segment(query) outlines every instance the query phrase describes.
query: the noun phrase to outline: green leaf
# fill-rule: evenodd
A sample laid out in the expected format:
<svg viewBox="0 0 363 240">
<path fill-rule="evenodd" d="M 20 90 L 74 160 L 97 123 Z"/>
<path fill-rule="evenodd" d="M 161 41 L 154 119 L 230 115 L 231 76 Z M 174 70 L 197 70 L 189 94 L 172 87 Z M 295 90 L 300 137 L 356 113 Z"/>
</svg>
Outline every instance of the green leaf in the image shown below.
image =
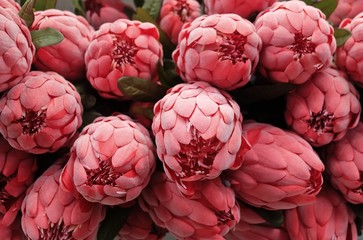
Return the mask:
<svg viewBox="0 0 363 240">
<path fill-rule="evenodd" d="M 269 210 L 261 208 L 253 207 L 252 207 L 256 213 L 262 217 L 264 219 L 271 225 L 275 227 L 279 227 L 283 224 L 284 220 L 283 210 Z"/>
<path fill-rule="evenodd" d="M 159 60 L 157 68 L 158 68 L 159 79 L 161 83 L 164 87 L 169 88 L 173 87 L 178 84 L 184 82 L 180 79 L 179 75 L 176 74 L 175 67 L 176 69 L 174 61 L 166 59 L 165 58 L 163 66 Z"/>
<path fill-rule="evenodd" d="M 79 128 L 82 129 L 89 124 L 90 124 L 97 118 L 101 116 L 102 116 L 102 114 L 96 111 L 92 111 L 94 110 L 90 111 L 85 111 L 82 116 L 82 126 Z"/>
<path fill-rule="evenodd" d="M 22 6 L 20 12 L 19 10 L 19 15 L 25 22 L 28 27 L 30 27 L 34 21 L 34 9 L 35 1 L 37 0 L 27 0 Z"/>
<path fill-rule="evenodd" d="M 77 15 L 81 15 L 81 16 L 85 17 L 86 15 L 84 8 L 84 5 L 82 0 L 72 0 L 72 5 L 73 3 L 74 10 Z"/>
<path fill-rule="evenodd" d="M 135 11 L 136 10 L 136 6 L 134 1 L 126 0 L 120 0 L 125 6 Z"/>
<path fill-rule="evenodd" d="M 63 34 L 57 30 L 49 27 L 44 29 L 39 30 L 35 30 L 31 31 L 32 40 L 36 48 L 37 49 L 48 46 L 56 44 L 61 42 L 64 38 Z"/>
<path fill-rule="evenodd" d="M 97 240 L 113 240 L 114 238 L 125 223 L 129 214 L 131 209 L 129 208 L 123 208 L 115 206 L 116 207 L 109 207 L 106 213 L 106 217 L 105 218 L 102 222 L 98 231 L 97 236 Z"/>
<path fill-rule="evenodd" d="M 123 77 L 118 80 L 118 87 L 120 90 L 124 95 L 132 100 L 136 101 L 151 102 L 155 102 L 162 98 L 166 93 L 166 89 L 164 87 L 157 84 L 149 80 L 141 79 L 143 78 L 131 77 Z"/>
<path fill-rule="evenodd" d="M 154 107 L 148 107 L 136 106 L 138 107 L 133 107 L 131 111 L 132 111 L 132 114 L 137 115 L 139 115 L 147 118 L 148 119 L 153 120 L 154 115 L 153 108 Z"/>
<path fill-rule="evenodd" d="M 56 8 L 57 0 L 36 0 L 35 2 L 35 6 L 34 6 L 36 11 L 41 11 L 49 9 Z"/>
<path fill-rule="evenodd" d="M 150 15 L 154 20 L 155 21 L 157 21 L 159 17 L 160 9 L 162 4 L 162 0 L 145 0 L 144 5 L 141 7 L 146 10 L 147 10 Z"/>
<path fill-rule="evenodd" d="M 334 31 L 334 36 L 336 40 L 337 46 L 337 47 L 341 46 L 350 38 L 351 34 L 351 32 L 349 30 L 341 28 L 335 28 Z"/>
<path fill-rule="evenodd" d="M 302 0 L 308 5 L 310 5 L 315 7 L 321 10 L 326 16 L 326 18 L 330 18 L 328 17 L 333 13 L 336 8 L 338 4 L 338 0 Z"/>
</svg>

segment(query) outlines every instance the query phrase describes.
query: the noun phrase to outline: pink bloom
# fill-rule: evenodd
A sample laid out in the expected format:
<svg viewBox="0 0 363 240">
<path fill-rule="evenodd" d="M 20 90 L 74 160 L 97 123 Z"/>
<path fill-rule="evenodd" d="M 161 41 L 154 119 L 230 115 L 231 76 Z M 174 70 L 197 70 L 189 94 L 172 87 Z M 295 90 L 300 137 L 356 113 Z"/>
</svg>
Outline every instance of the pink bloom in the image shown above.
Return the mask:
<svg viewBox="0 0 363 240">
<path fill-rule="evenodd" d="M 363 13 L 359 13 L 355 18 L 351 19 L 346 19 L 341 22 L 340 27 L 349 30 L 352 34 L 346 42 L 341 46 L 337 49 L 336 56 L 336 63 L 338 67 L 348 74 L 351 79 L 356 82 L 362 87 L 363 85 L 363 56 L 362 52 L 363 46 L 363 38 L 361 37 L 361 33 L 363 30 Z M 359 6 L 363 6 L 362 2 Z"/>
<path fill-rule="evenodd" d="M 318 194 L 317 199 L 314 203 L 288 210 L 285 213 L 284 222 L 290 238 L 296 240 L 308 240 L 336 239 L 357 240 L 357 229 L 354 220 L 355 216 L 344 200 L 343 197 L 328 186 L 324 186 L 320 194 Z"/>
<path fill-rule="evenodd" d="M 119 0 L 83 0 L 84 5 L 86 13 L 86 17 L 90 24 L 97 30 L 103 23 L 111 23 L 119 19 L 126 19 L 129 17 L 124 13 L 125 7 L 123 2 Z"/>
<path fill-rule="evenodd" d="M 363 149 L 362 145 L 363 141 L 363 123 L 360 122 L 356 128 L 349 130 L 343 138 L 327 146 L 326 159 L 325 163 L 327 171 L 330 176 L 330 181 L 334 187 L 338 189 L 342 193 L 346 200 L 352 203 L 357 204 L 363 203 L 362 185 L 363 185 L 362 173 L 363 169 Z"/>
<path fill-rule="evenodd" d="M 27 188 L 32 184 L 35 173 L 37 169 L 37 165 L 35 157 L 28 153 L 17 150 L 11 147 L 4 138 L 0 137 L 0 223 L 3 227 L 12 225 L 18 213 Z"/>
<path fill-rule="evenodd" d="M 275 227 L 271 225 L 256 212 L 250 208 L 243 204 L 240 204 L 240 211 L 241 219 L 233 229 L 226 235 L 226 239 L 231 240 L 254 240 L 252 239 L 261 240 L 290 240 L 286 231 L 284 228 Z"/>
<path fill-rule="evenodd" d="M 161 7 L 159 17 L 159 25 L 162 30 L 166 33 L 174 44 L 178 44 L 178 37 L 181 30 L 183 26 L 183 24 L 188 23 L 192 21 L 201 15 L 200 6 L 199 2 L 196 0 L 164 0 Z"/>
<path fill-rule="evenodd" d="M 296 87 L 296 89 L 287 95 L 287 105 L 285 115 L 286 123 L 290 126 L 292 130 L 299 134 L 314 146 L 322 146 L 340 139 L 345 135 L 347 130 L 356 127 L 360 119 L 361 107 L 359 100 L 359 95 L 353 85 L 347 81 L 346 76 L 341 72 L 333 68 L 328 68 L 313 75 L 311 79 L 306 83 Z"/>
<path fill-rule="evenodd" d="M 119 232 L 115 240 L 160 240 L 164 239 L 165 233 L 166 235 L 167 230 L 156 225 L 151 218 L 150 215 L 142 210 L 137 203 L 131 210 L 128 217 L 126 223 L 122 227 Z"/>
<path fill-rule="evenodd" d="M 85 76 L 85 69 L 84 56 L 87 48 L 93 35 L 94 31 L 93 29 L 83 17 L 75 15 L 74 13 L 67 11 L 63 11 L 55 9 L 49 9 L 44 11 L 36 11 L 34 22 L 31 27 L 32 30 L 40 30 L 49 27 L 53 28 L 59 31 L 63 34 L 64 38 L 60 43 L 38 49 L 36 53 L 34 65 L 37 69 L 44 71 L 54 71 L 58 73 L 68 80 L 73 81 L 79 80 Z"/>
<path fill-rule="evenodd" d="M 260 65 L 259 69 L 262 74 L 273 81 L 280 82 L 287 82 L 295 84 L 301 84 L 307 81 L 313 73 L 327 67 L 331 64 L 336 47 L 336 42 L 333 33 L 333 27 L 326 21 L 325 16 L 321 11 L 314 7 L 306 5 L 303 1 L 284 1 L 277 2 L 257 16 L 255 23 L 256 30 L 262 40 L 263 46 L 260 57 Z"/>
<path fill-rule="evenodd" d="M 333 13 L 329 16 L 328 20 L 332 22 L 334 26 L 339 26 L 343 19 L 348 18 L 353 18 L 360 13 L 363 12 L 363 2 L 360 0 L 338 0 L 338 4 Z"/>
<path fill-rule="evenodd" d="M 87 77 L 91 84 L 99 93 L 103 98 L 118 98 L 123 96 L 123 93 L 118 89 L 117 85 L 118 79 L 124 76 L 129 76 L 142 78 L 158 82 L 157 63 L 163 59 L 162 45 L 159 41 L 159 34 L 155 25 L 147 22 L 142 23 L 135 20 L 120 19 L 112 23 L 104 23 L 95 34 L 86 52 L 85 60 L 87 71 Z"/>
<path fill-rule="evenodd" d="M 3 224 L 0 223 L 0 239 L 5 240 L 25 240 L 26 238 L 21 228 L 21 220 L 20 215 L 18 215 L 15 220 L 10 226 Z"/>
<path fill-rule="evenodd" d="M 241 162 L 235 160 L 238 151 L 241 145 L 242 117 L 238 104 L 225 92 L 217 89 L 204 82 L 198 82 L 190 84 L 179 84 L 169 90 L 168 94 L 155 105 L 154 110 L 155 115 L 153 121 L 152 128 L 155 138 L 158 156 L 164 165 L 164 169 L 168 177 L 177 182 L 179 189 L 185 194 L 192 195 L 194 191 L 193 182 L 203 179 L 209 179 L 216 178 L 224 170 L 230 168 L 236 168 L 240 166 Z"/>
<path fill-rule="evenodd" d="M 235 200 L 235 196 L 232 190 L 223 185 L 220 178 L 200 182 L 198 193 L 191 198 L 185 198 L 179 191 L 174 182 L 168 179 L 164 173 L 156 172 L 147 188 L 141 194 L 139 200 L 140 205 L 143 210 L 148 212 L 155 223 L 161 227 L 165 228 L 178 239 L 191 240 L 205 240 L 209 239 L 222 240 L 224 236 L 233 228 L 240 219 L 240 213 L 238 204 Z"/>
<path fill-rule="evenodd" d="M 37 154 L 56 151 L 65 145 L 70 138 L 76 133 L 77 128 L 81 126 L 83 109 L 80 97 L 74 86 L 60 75 L 54 72 L 48 72 L 32 71 L 23 78 L 22 82 L 11 88 L 0 100 L 0 132 L 13 148 Z"/>
<path fill-rule="evenodd" d="M 32 42 L 30 32 L 23 20 L 19 17 L 18 13 L 8 8 L 0 7 L 0 35 L 1 39 L 0 52 L 0 92 L 4 91 L 15 85 L 21 81 L 25 74 L 29 73 L 35 52 L 35 48 Z"/>
<path fill-rule="evenodd" d="M 252 23 L 235 14 L 216 14 L 208 16 L 204 15 L 199 17 L 190 23 L 186 23 L 179 35 L 178 46 L 173 52 L 172 57 L 177 66 L 177 71 L 185 82 L 200 81 L 208 82 L 217 87 L 227 90 L 232 90 L 243 86 L 248 83 L 252 74 L 253 74 L 259 59 L 259 53 L 262 45 L 260 37 L 258 36 Z"/>
<path fill-rule="evenodd" d="M 22 204 L 22 215 L 21 222 L 22 228 L 28 239 L 73 239 L 78 240 L 85 239 L 90 240 L 95 239 L 100 223 L 105 218 L 106 208 L 100 204 L 91 203 L 82 198 L 75 198 L 71 193 L 63 191 L 59 185 L 59 179 L 63 164 L 62 159 L 59 160 L 45 171 L 28 190 L 25 198 Z"/>
<path fill-rule="evenodd" d="M 253 206 L 275 210 L 276 209 L 289 209 L 294 207 L 311 203 L 316 200 L 316 196 L 321 189 L 323 181 L 322 174 L 324 166 L 318 155 L 314 151 L 310 145 L 303 139 L 293 132 L 289 132 L 268 124 L 252 122 L 243 123 L 244 136 L 251 145 L 251 149 L 244 154 L 237 156 L 243 160 L 242 166 L 238 169 L 233 171 L 227 171 L 225 177 L 231 184 L 232 188 L 236 193 L 237 197 Z"/>
<path fill-rule="evenodd" d="M 0 7 L 12 9 L 14 12 L 19 13 L 19 12 L 21 8 L 19 4 L 19 3 L 14 0 L 0 0 Z M 3 239 L 5 238 L 0 238 Z"/>
<path fill-rule="evenodd" d="M 205 11 L 208 15 L 213 14 L 234 13 L 244 18 L 247 18 L 267 8 L 277 1 L 275 0 L 204 0 Z"/>
<path fill-rule="evenodd" d="M 99 202 L 106 205 L 116 205 L 126 203 L 134 200 L 148 183 L 151 175 L 155 168 L 156 163 L 154 155 L 154 148 L 153 143 L 147 130 L 140 124 L 134 122 L 128 116 L 121 114 L 105 117 L 98 117 L 95 121 L 84 128 L 72 147 L 69 160 L 64 169 L 61 176 L 61 182 L 63 189 L 71 192 L 76 195 L 80 194 L 89 201 L 94 202 Z"/>
</svg>

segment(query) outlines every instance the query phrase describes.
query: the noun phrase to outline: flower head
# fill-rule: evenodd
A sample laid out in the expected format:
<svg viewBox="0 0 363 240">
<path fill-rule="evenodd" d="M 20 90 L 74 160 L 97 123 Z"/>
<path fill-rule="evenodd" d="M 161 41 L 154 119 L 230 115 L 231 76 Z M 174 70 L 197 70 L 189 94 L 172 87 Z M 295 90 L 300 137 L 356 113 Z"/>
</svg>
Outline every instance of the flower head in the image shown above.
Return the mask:
<svg viewBox="0 0 363 240">
<path fill-rule="evenodd" d="M 12 10 L 16 12 L 16 13 L 20 13 L 19 12 L 21 8 L 19 4 L 19 3 L 14 0 L 0 0 L 0 7 L 7 8 Z"/>
<path fill-rule="evenodd" d="M 363 11 L 363 6 L 362 2 L 355 0 L 339 0 L 336 7 L 333 12 L 329 17 L 328 20 L 331 21 L 334 26 L 339 26 L 342 21 L 347 18 L 353 18 Z"/>
</svg>

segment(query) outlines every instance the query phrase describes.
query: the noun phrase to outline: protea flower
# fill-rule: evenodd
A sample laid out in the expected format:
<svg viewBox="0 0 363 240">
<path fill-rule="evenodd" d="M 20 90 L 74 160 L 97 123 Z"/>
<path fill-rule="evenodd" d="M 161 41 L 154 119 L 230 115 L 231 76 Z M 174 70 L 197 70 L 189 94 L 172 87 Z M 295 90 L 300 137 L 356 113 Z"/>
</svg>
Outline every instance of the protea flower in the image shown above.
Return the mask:
<svg viewBox="0 0 363 240">
<path fill-rule="evenodd" d="M 180 192 L 174 182 L 168 179 L 164 173 L 159 172 L 155 172 L 149 185 L 141 194 L 138 200 L 142 209 L 148 212 L 155 223 L 159 226 L 165 228 L 178 239 L 192 240 L 213 239 L 219 240 L 231 230 L 240 219 L 240 214 L 239 207 L 235 199 L 234 192 L 229 188 L 223 185 L 221 179 L 217 178 L 212 180 L 201 181 L 198 189 L 198 193 L 191 198 L 185 198 Z"/>
<path fill-rule="evenodd" d="M 192 21 L 201 15 L 200 3 L 196 0 L 163 0 L 159 16 L 159 25 L 161 29 L 165 32 L 173 43 L 176 44 L 178 43 L 178 37 L 181 30 L 183 26 L 183 24 L 188 23 Z"/>
<path fill-rule="evenodd" d="M 67 141 L 73 137 L 76 132 L 77 128 L 81 126 L 83 109 L 80 97 L 74 86 L 60 75 L 54 72 L 48 72 L 32 71 L 24 77 L 20 83 L 13 87 L 5 94 L 0 98 L 0 132 L 9 143 L 14 148 L 36 154 L 56 151 L 67 144 Z"/>
<path fill-rule="evenodd" d="M 112 23 L 104 23 L 95 34 L 86 52 L 85 59 L 87 70 L 87 77 L 91 84 L 99 93 L 103 98 L 118 98 L 123 97 L 123 93 L 118 89 L 117 85 L 118 79 L 124 76 L 138 77 L 153 81 L 158 81 L 157 66 L 159 61 L 162 61 L 163 55 L 161 43 L 159 41 L 159 33 L 155 25 L 147 22 L 142 23 L 135 20 L 120 19 Z"/>
<path fill-rule="evenodd" d="M 277 0 L 253 0 L 255 1 L 247 0 L 204 0 L 205 11 L 208 15 L 213 14 L 234 13 L 244 18 L 249 18 L 261 11 L 272 5 Z"/>
<path fill-rule="evenodd" d="M 0 0 L 0 7 L 11 9 L 15 12 L 18 13 L 19 13 L 19 12 L 21 8 L 19 4 L 19 3 L 14 0 Z"/>
<path fill-rule="evenodd" d="M 14 11 L 6 7 L 6 9 L 0 5 L 0 32 L 1 36 L 0 57 L 1 62 L 0 67 L 0 93 L 6 90 L 20 82 L 26 73 L 27 74 L 30 70 L 31 64 L 32 64 L 35 52 L 35 46 L 33 45 L 29 29 L 27 27 L 16 11 Z"/>
<path fill-rule="evenodd" d="M 327 68 L 313 75 L 309 81 L 295 88 L 295 90 L 287 94 L 287 103 L 285 114 L 285 119 L 290 128 L 308 141 L 314 146 L 322 146 L 334 141 L 341 139 L 346 133 L 348 129 L 356 127 L 360 119 L 361 107 L 359 100 L 359 95 L 353 85 L 347 81 L 347 77 L 344 73 L 333 68 Z"/>
<path fill-rule="evenodd" d="M 21 223 L 23 231 L 28 239 L 42 239 L 46 240 L 57 239 L 73 239 L 77 240 L 86 239 L 88 240 L 95 239 L 99 225 L 105 216 L 106 210 L 104 205 L 89 202 L 82 198 L 75 198 L 71 193 L 63 191 L 59 185 L 59 179 L 64 160 L 60 159 L 46 170 L 35 182 L 28 190 L 25 198 L 22 204 L 22 214 Z"/>
<path fill-rule="evenodd" d="M 60 43 L 38 49 L 35 56 L 34 66 L 39 70 L 46 71 L 53 71 L 58 73 L 68 80 L 73 81 L 79 80 L 85 76 L 85 69 L 84 56 L 87 48 L 94 33 L 94 29 L 89 25 L 86 19 L 69 11 L 63 11 L 55 9 L 49 9 L 42 11 L 36 11 L 34 21 L 31 27 L 32 30 L 41 30 L 50 27 L 59 31 L 63 34 L 64 38 Z"/>
<path fill-rule="evenodd" d="M 346 18 L 353 18 L 360 13 L 363 12 L 363 5 L 361 0 L 339 0 L 337 5 L 335 9 L 331 15 L 329 16 L 328 20 L 331 21 L 334 26 L 339 26 L 342 21 Z"/>
<path fill-rule="evenodd" d="M 26 238 L 21 228 L 21 220 L 20 215 L 18 215 L 15 220 L 10 226 L 5 224 L 1 224 L 0 222 L 0 239 L 7 240 L 25 240 Z"/>
<path fill-rule="evenodd" d="M 230 95 L 223 91 L 217 89 L 204 82 L 197 82 L 190 84 L 179 84 L 169 90 L 168 94 L 157 103 L 154 108 L 154 117 L 152 127 L 159 157 L 163 163 L 165 172 L 169 178 L 175 181 L 182 192 L 187 195 L 192 195 L 194 191 L 193 182 L 204 179 L 209 179 L 216 178 L 224 170 L 231 168 L 236 168 L 240 166 L 241 162 L 235 160 L 238 151 L 241 145 L 242 117 L 238 104 L 231 99 Z"/>
<path fill-rule="evenodd" d="M 288 232 L 290 239 L 299 240 L 305 240 L 338 239 L 357 240 L 357 228 L 354 221 L 355 217 L 353 211 L 347 206 L 343 197 L 328 186 L 324 186 L 321 192 L 319 193 L 315 202 L 311 204 L 288 210 L 285 213 L 284 220 L 284 224 Z"/>
<path fill-rule="evenodd" d="M 115 21 L 119 19 L 126 19 L 128 18 L 124 11 L 126 7 L 122 1 L 118 0 L 83 0 L 83 2 L 86 14 L 86 18 L 93 27 L 97 29 L 104 23 L 110 23 Z"/>
<path fill-rule="evenodd" d="M 226 171 L 224 176 L 230 183 L 238 198 L 253 206 L 266 208 L 271 210 L 282 209 L 290 209 L 298 206 L 312 203 L 316 200 L 316 196 L 321 189 L 323 181 L 322 174 L 324 167 L 323 163 L 308 142 L 293 132 L 285 131 L 269 124 L 253 122 L 247 122 L 243 124 L 244 136 L 252 148 L 243 155 L 238 155 L 238 158 L 242 158 L 243 164 L 239 169 Z"/>
<path fill-rule="evenodd" d="M 336 65 L 345 72 L 349 75 L 350 79 L 358 83 L 362 88 L 363 84 L 363 67 L 362 63 L 363 59 L 362 55 L 360 52 L 363 45 L 363 40 L 360 34 L 363 29 L 363 13 L 361 13 L 352 19 L 348 18 L 342 21 L 339 27 L 349 30 L 352 34 L 344 44 L 337 49 L 336 56 Z M 360 4 L 362 8 L 363 4 Z"/>
<path fill-rule="evenodd" d="M 249 82 L 251 76 L 254 71 L 259 59 L 259 55 L 261 47 L 261 39 L 257 34 L 252 23 L 235 14 L 214 14 L 209 16 L 204 15 L 184 25 L 182 30 L 179 35 L 178 46 L 173 52 L 172 57 L 177 66 L 177 71 L 185 82 L 200 81 L 208 82 L 217 87 L 227 90 L 232 90 L 243 86 Z"/>
<path fill-rule="evenodd" d="M 147 130 L 140 124 L 136 123 L 127 116 L 122 114 L 116 114 L 112 116 L 95 118 L 94 122 L 88 125 L 84 128 L 71 148 L 70 157 L 61 175 L 61 183 L 63 189 L 73 193 L 76 197 L 80 194 L 87 200 L 93 202 L 98 202 L 107 205 L 117 205 L 127 203 L 137 198 L 144 187 L 148 184 L 150 177 L 154 170 L 156 163 L 154 155 L 154 145 Z"/>
<path fill-rule="evenodd" d="M 316 72 L 331 65 L 336 46 L 336 41 L 333 34 L 333 27 L 327 22 L 324 14 L 318 9 L 312 6 L 308 6 L 302 1 L 283 1 L 274 3 L 271 7 L 261 12 L 257 17 L 254 23 L 258 34 L 261 37 L 263 45 L 260 57 L 259 69 L 261 73 L 272 81 L 281 82 L 286 82 L 296 84 L 301 84 L 305 82 Z"/>
<path fill-rule="evenodd" d="M 0 225 L 4 227 L 9 226 L 13 223 L 20 209 L 23 198 L 28 187 L 33 183 L 33 179 L 37 168 L 37 163 L 35 157 L 28 153 L 14 149 L 7 142 L 4 138 L 0 137 Z M 5 238 L 0 238 L 1 239 L 7 239 Z"/>
<path fill-rule="evenodd" d="M 363 181 L 362 177 L 363 165 L 363 150 L 361 146 L 363 139 L 363 124 L 361 121 L 356 128 L 349 130 L 345 136 L 341 139 L 328 145 L 327 147 L 325 165 L 330 177 L 330 181 L 334 187 L 340 191 L 346 200 L 352 203 L 357 204 L 363 203 L 363 193 L 362 189 Z"/>
</svg>

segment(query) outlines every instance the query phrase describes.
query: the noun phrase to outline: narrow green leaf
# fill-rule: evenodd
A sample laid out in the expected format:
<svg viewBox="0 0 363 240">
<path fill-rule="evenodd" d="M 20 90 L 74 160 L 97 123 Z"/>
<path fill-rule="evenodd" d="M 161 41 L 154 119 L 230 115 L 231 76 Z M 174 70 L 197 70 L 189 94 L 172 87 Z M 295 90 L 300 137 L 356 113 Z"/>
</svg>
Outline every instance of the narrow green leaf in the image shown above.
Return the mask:
<svg viewBox="0 0 363 240">
<path fill-rule="evenodd" d="M 150 15 L 154 20 L 154 21 L 158 21 L 157 20 L 159 16 L 160 10 L 162 4 L 162 0 L 145 0 L 144 4 L 142 8 L 146 10 L 147 10 Z"/>
<path fill-rule="evenodd" d="M 351 34 L 351 32 L 349 30 L 341 28 L 335 28 L 334 31 L 334 36 L 336 39 L 337 47 L 341 46 L 350 38 Z"/>
<path fill-rule="evenodd" d="M 27 0 L 21 0 L 20 3 L 21 6 L 23 6 Z"/>
<path fill-rule="evenodd" d="M 116 207 L 109 207 L 106 213 L 106 217 L 105 218 L 102 222 L 98 231 L 97 236 L 97 240 L 113 240 L 119 231 L 125 223 L 130 212 L 130 208 L 123 208 L 115 206 Z"/>
<path fill-rule="evenodd" d="M 338 4 L 338 0 L 302 0 L 308 5 L 310 5 L 315 7 L 321 10 L 326 16 L 327 19 L 332 13 L 333 13 L 336 8 Z"/>
<path fill-rule="evenodd" d="M 118 80 L 118 87 L 124 95 L 132 100 L 138 101 L 151 102 L 155 102 L 162 98 L 166 93 L 166 89 L 162 86 L 150 81 L 151 80 L 146 80 L 141 78 L 131 77 L 123 77 Z"/>
<path fill-rule="evenodd" d="M 136 10 L 136 6 L 134 1 L 126 0 L 120 0 L 125 6 L 135 11 Z"/>
<path fill-rule="evenodd" d="M 20 12 L 19 10 L 19 15 L 25 22 L 28 27 L 30 27 L 34 21 L 34 9 L 35 1 L 37 0 L 27 0 L 22 6 Z"/>
<path fill-rule="evenodd" d="M 81 15 L 81 16 L 85 17 L 86 15 L 84 7 L 84 2 L 81 0 L 72 0 L 72 5 L 73 3 L 74 10 L 77 15 Z"/>
<path fill-rule="evenodd" d="M 43 29 L 39 30 L 35 30 L 31 31 L 32 40 L 36 48 L 38 49 L 42 47 L 44 47 L 56 44 L 61 42 L 64 38 L 63 34 L 57 30 L 52 28 L 48 28 L 50 27 Z"/>
<path fill-rule="evenodd" d="M 175 68 L 175 63 L 171 60 L 165 59 L 164 61 L 164 65 L 161 64 L 161 62 L 158 62 L 158 69 L 159 79 L 162 85 L 167 88 L 170 88 L 178 84 L 183 82 L 180 78 L 176 73 Z"/>
<path fill-rule="evenodd" d="M 36 0 L 35 5 L 34 7 L 36 11 L 41 11 L 49 9 L 56 8 L 57 0 Z"/>
</svg>

